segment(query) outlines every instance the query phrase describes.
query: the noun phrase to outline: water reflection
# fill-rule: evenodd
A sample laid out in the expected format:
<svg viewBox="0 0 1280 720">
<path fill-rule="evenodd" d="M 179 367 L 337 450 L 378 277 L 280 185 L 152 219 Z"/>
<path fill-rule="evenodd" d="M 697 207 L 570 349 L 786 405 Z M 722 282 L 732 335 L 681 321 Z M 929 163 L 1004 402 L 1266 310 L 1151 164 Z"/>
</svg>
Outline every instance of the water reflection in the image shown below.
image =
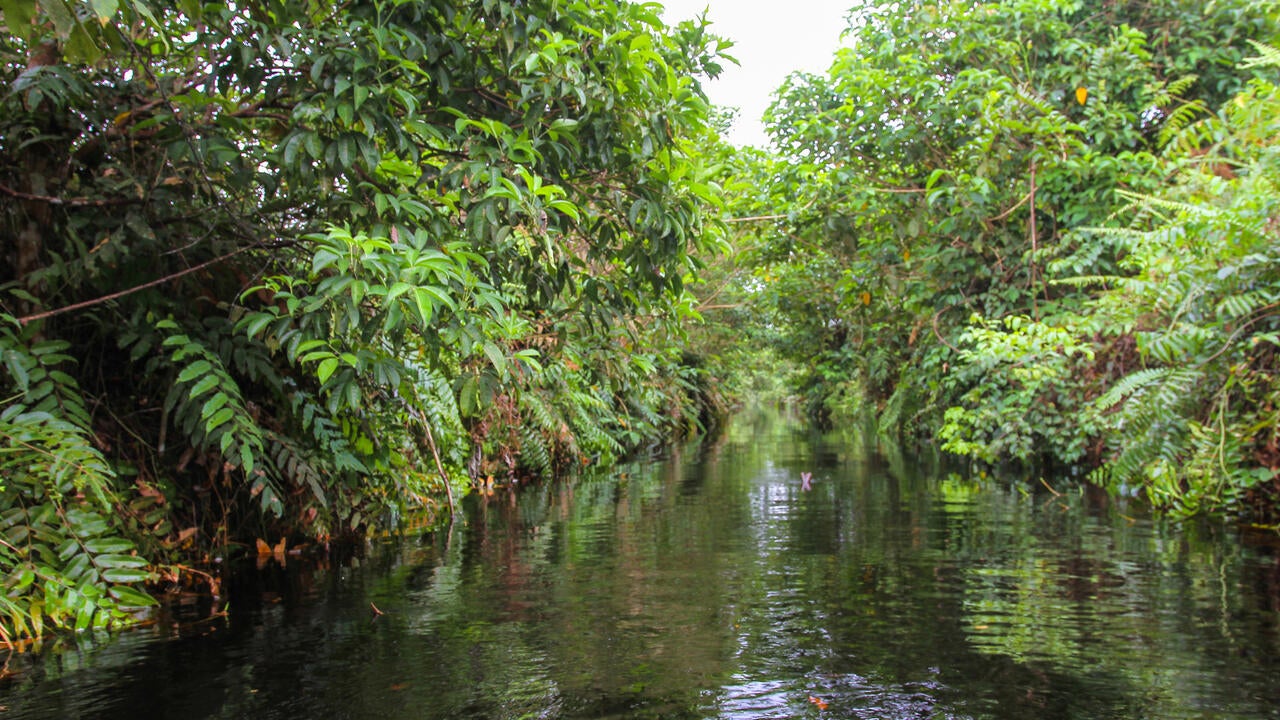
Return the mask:
<svg viewBox="0 0 1280 720">
<path fill-rule="evenodd" d="M 466 522 L 451 532 L 376 547 L 354 567 L 323 572 L 268 600 L 251 584 L 230 622 L 201 635 L 168 640 L 142 631 L 81 654 L 49 656 L 0 691 L 1 717 L 348 718 L 1117 718 L 1280 717 L 1277 565 L 1271 550 L 1246 548 L 1221 526 L 1172 528 L 1153 521 L 1136 505 L 1073 490 L 1064 482 L 994 482 L 958 475 L 856 437 L 823 437 L 763 415 L 737 423 L 720 443 L 600 477 L 528 488 L 518 495 L 471 499 Z M 801 489 L 803 472 L 813 473 L 812 490 Z"/>
</svg>

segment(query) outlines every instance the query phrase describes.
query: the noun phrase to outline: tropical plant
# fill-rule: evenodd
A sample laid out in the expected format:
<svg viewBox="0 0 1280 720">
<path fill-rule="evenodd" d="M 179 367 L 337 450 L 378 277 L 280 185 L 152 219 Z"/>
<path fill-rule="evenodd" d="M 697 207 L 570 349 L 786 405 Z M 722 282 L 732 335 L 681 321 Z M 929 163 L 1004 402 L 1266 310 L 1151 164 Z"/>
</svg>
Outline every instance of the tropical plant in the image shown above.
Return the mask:
<svg viewBox="0 0 1280 720">
<path fill-rule="evenodd" d="M 509 0 L 333 3 L 327 0 L 233 4 L 13 0 L 1 3 L 0 191 L 5 263 L 0 263 L 0 316 L 5 328 L 4 459 L 7 508 L 53 508 L 5 516 L 6 528 L 30 540 L 50 522 L 62 537 L 110 538 L 109 552 L 62 556 L 85 575 L 6 535 L 5 576 L 32 563 L 42 583 L 20 573 L 5 594 L 10 636 L 81 622 L 77 598 L 56 589 L 59 576 L 103 610 L 85 622 L 114 622 L 148 566 L 175 582 L 190 581 L 189 563 L 246 541 L 338 537 L 376 524 L 388 508 L 442 508 L 473 481 L 486 453 L 504 452 L 485 423 L 512 398 L 546 396 L 568 381 L 546 343 L 601 350 L 624 335 L 638 344 L 627 367 L 595 365 L 560 402 L 580 447 L 609 449 L 609 458 L 636 444 L 627 426 L 638 412 L 650 437 L 681 422 L 655 422 L 654 413 L 691 395 L 689 380 L 628 384 L 649 369 L 685 372 L 660 343 L 677 328 L 717 190 L 693 148 L 709 130 L 699 78 L 717 74 L 721 42 L 696 22 L 664 27 L 654 6 L 607 0 Z M 54 448 L 88 470 L 67 486 L 65 465 L 48 465 Z M 536 456 L 522 465 L 543 470 L 550 465 Z M 521 431 L 541 433 L 561 430 L 553 423 Z"/>
<path fill-rule="evenodd" d="M 865 3 L 856 9 L 846 43 L 825 75 L 794 74 L 780 91 L 767 119 L 779 156 L 762 186 L 776 219 L 757 258 L 761 278 L 791 285 L 776 295 L 777 348 L 812 368 L 805 382 L 811 407 L 871 409 L 885 431 L 931 435 L 945 426 L 949 448 L 980 459 L 1098 459 L 1099 451 L 1088 420 L 1072 420 L 1104 390 L 1113 353 L 1101 352 L 1088 361 L 1095 324 L 1084 310 L 1095 289 L 1052 282 L 1068 258 L 1099 274 L 1119 273 L 1116 247 L 1074 230 L 1103 225 L 1128 202 L 1122 193 L 1153 194 L 1167 181 L 1161 153 L 1177 131 L 1234 94 L 1258 70 L 1233 70 L 1249 51 L 1246 39 L 1275 33 L 1275 14 L 1248 0 L 1216 5 L 1212 12 L 1195 2 L 1092 4 L 1075 0 L 1009 0 L 978 2 Z M 1071 343 L 1044 344 L 1065 332 Z"/>
<path fill-rule="evenodd" d="M 1277 140 L 1280 87 L 1274 80 L 1256 80 L 1215 114 L 1188 126 L 1174 137 L 1169 149 L 1178 169 L 1173 185 L 1156 195 L 1129 195 L 1128 228 L 1092 231 L 1096 242 L 1108 244 L 1118 258 L 1122 274 L 1105 278 L 1083 277 L 1075 282 L 1106 282 L 1111 288 L 1096 301 L 1095 310 L 1118 337 L 1131 338 L 1140 363 L 1097 400 L 1107 415 L 1108 456 L 1096 479 L 1115 488 L 1142 488 L 1158 504 L 1181 513 L 1248 506 L 1267 513 L 1280 495 L 1280 437 L 1277 432 L 1280 385 L 1274 369 L 1280 328 L 1280 219 L 1276 190 L 1280 185 Z M 1280 68 L 1280 53 L 1261 44 L 1253 67 Z"/>
</svg>

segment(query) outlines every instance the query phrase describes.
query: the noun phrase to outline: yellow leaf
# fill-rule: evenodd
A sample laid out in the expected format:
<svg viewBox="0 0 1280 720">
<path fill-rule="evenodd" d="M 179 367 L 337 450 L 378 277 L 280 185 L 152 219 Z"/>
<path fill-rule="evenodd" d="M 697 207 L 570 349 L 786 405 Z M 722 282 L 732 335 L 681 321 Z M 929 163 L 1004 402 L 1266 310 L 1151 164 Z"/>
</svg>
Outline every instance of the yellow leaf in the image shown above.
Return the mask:
<svg viewBox="0 0 1280 720">
<path fill-rule="evenodd" d="M 1087 88 L 1083 87 L 1078 87 L 1075 92 L 1076 98 L 1079 104 L 1084 105 L 1088 98 L 1088 92 Z"/>
<path fill-rule="evenodd" d="M 864 291 L 860 294 L 860 298 L 863 305 L 870 305 L 871 301 L 871 295 L 868 291 Z"/>
</svg>

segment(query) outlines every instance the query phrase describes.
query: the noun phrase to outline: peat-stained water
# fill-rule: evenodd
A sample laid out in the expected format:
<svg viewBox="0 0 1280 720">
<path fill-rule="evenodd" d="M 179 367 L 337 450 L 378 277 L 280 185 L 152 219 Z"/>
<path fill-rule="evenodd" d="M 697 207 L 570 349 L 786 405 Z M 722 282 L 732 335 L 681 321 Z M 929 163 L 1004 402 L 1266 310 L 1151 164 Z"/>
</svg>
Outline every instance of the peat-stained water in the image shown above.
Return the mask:
<svg viewBox="0 0 1280 720">
<path fill-rule="evenodd" d="M 14 662 L 22 674 L 0 687 L 0 718 L 379 718 L 1198 718 L 1280 718 L 1280 568 L 1274 546 L 1243 542 L 1230 527 L 1155 522 L 1140 505 L 1084 493 L 1064 479 L 997 481 L 959 475 L 853 437 L 822 436 L 761 414 L 739 419 L 719 442 L 605 476 L 554 483 L 472 500 L 454 531 L 378 544 L 355 566 L 325 570 L 266 567 L 256 582 L 283 582 L 266 593 L 252 582 L 238 594 L 230 619 L 176 631 L 145 629 L 74 651 Z M 803 490 L 802 473 L 812 473 L 811 490 Z"/>
</svg>

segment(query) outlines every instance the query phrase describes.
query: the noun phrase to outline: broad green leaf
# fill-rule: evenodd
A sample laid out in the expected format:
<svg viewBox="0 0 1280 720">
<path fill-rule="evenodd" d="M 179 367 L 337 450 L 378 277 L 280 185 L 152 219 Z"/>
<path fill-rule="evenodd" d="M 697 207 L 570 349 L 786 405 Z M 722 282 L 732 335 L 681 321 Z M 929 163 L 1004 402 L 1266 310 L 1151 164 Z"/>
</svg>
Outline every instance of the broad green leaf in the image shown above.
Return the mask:
<svg viewBox="0 0 1280 720">
<path fill-rule="evenodd" d="M 60 39 L 66 41 L 70 36 L 72 31 L 76 25 L 73 12 L 64 0 L 41 0 L 40 5 L 48 15 L 54 26 L 55 32 Z"/>
<path fill-rule="evenodd" d="M 200 359 L 184 368 L 177 378 L 177 382 L 182 383 L 191 381 L 195 378 L 203 376 L 212 370 L 212 364 L 206 360 Z"/>
<path fill-rule="evenodd" d="M 93 563 L 101 568 L 142 568 L 147 566 L 148 562 L 143 558 L 129 555 L 117 554 L 104 554 L 93 557 Z"/>
<path fill-rule="evenodd" d="M 189 395 L 192 399 L 198 398 L 219 385 L 220 379 L 217 374 L 211 373 L 204 377 L 191 388 Z"/>
<path fill-rule="evenodd" d="M 3 13 L 5 24 L 9 31 L 24 41 L 30 43 L 34 30 L 33 21 L 37 15 L 38 7 L 37 3 L 32 0 L 0 0 L 0 13 Z"/>
<path fill-rule="evenodd" d="M 315 375 L 322 384 L 326 383 L 339 366 L 339 358 L 331 356 L 320 362 Z"/>
<path fill-rule="evenodd" d="M 235 415 L 234 409 L 227 407 L 223 407 L 216 412 L 205 421 L 205 429 L 206 433 L 211 433 L 220 426 L 230 421 Z"/>
<path fill-rule="evenodd" d="M 482 346 L 483 351 L 499 374 L 505 377 L 507 373 L 507 360 L 503 351 L 496 344 L 491 341 L 485 341 Z"/>
<path fill-rule="evenodd" d="M 102 537 L 89 540 L 84 543 L 85 547 L 90 551 L 97 554 L 120 553 L 125 553 L 134 549 L 133 543 L 127 539 L 116 537 Z"/>
<path fill-rule="evenodd" d="M 145 582 L 150 579 L 150 573 L 144 569 L 136 568 L 110 568 L 103 571 L 102 576 L 106 581 L 113 583 L 132 583 Z M 120 588 L 114 588 L 113 592 L 120 590 Z"/>
<path fill-rule="evenodd" d="M 119 605 L 123 607 L 142 608 L 154 606 L 158 604 L 156 600 L 150 596 L 132 587 L 118 585 L 112 587 L 109 591 L 110 595 L 116 600 Z M 149 578 L 145 577 L 139 581 L 144 581 Z"/>
<path fill-rule="evenodd" d="M 91 0 L 91 6 L 99 22 L 104 25 L 117 13 L 119 4 L 117 0 Z"/>
</svg>

